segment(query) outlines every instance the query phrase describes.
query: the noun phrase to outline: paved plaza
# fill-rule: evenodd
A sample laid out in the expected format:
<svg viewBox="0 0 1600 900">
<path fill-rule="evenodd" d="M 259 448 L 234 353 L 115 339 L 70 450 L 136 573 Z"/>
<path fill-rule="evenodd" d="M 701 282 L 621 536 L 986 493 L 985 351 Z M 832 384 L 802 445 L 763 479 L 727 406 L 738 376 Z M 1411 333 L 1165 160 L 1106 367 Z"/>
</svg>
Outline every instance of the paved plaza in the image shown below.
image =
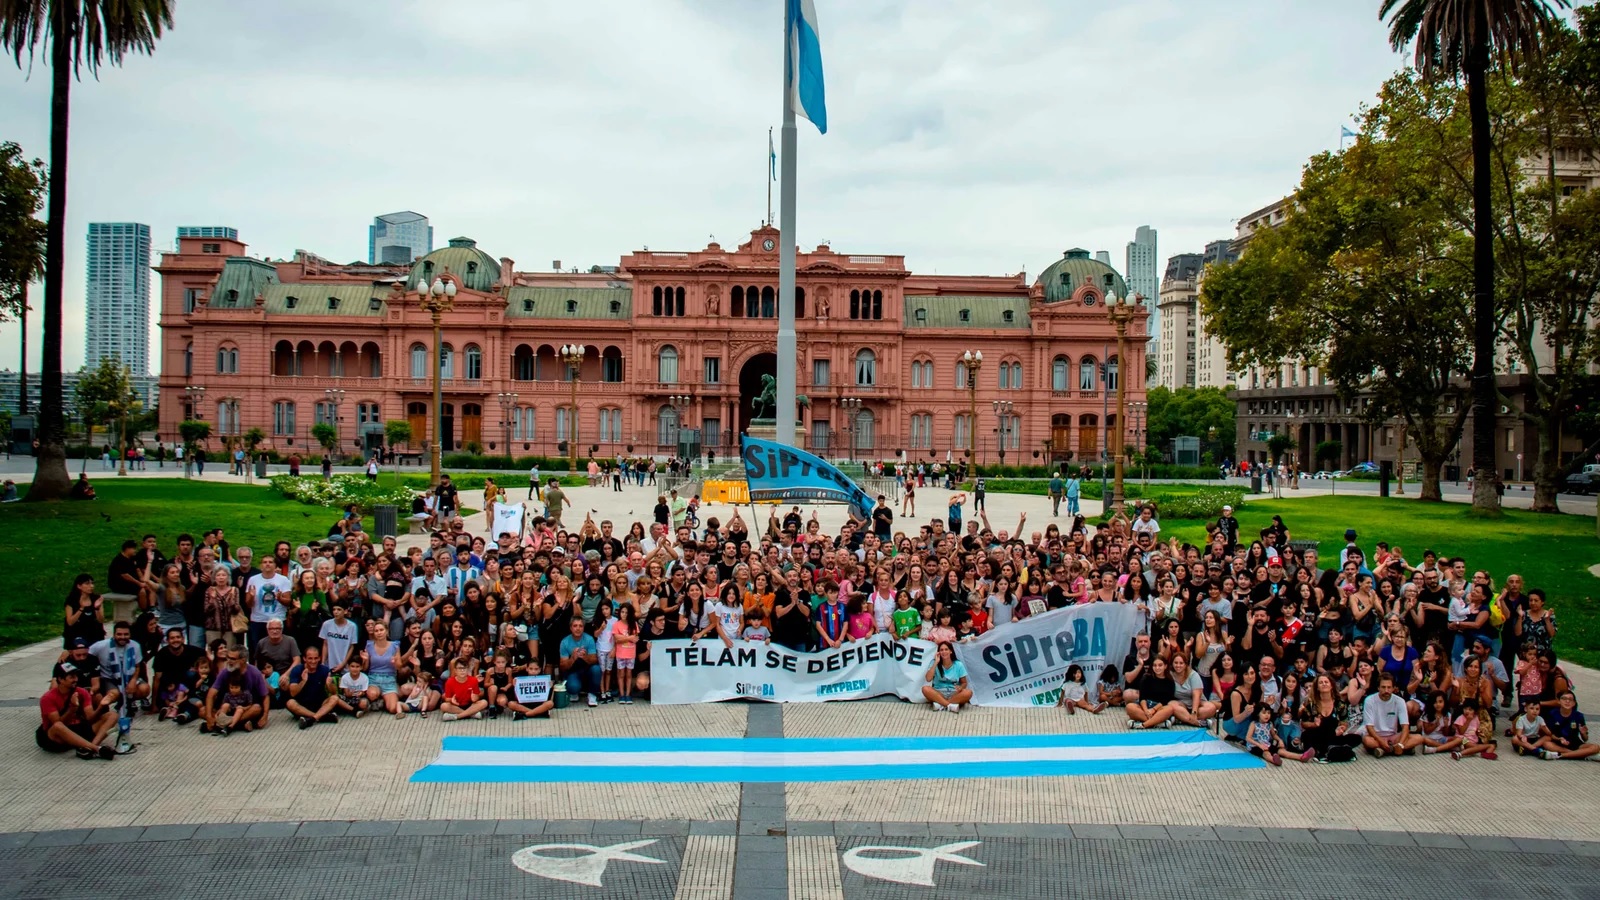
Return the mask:
<svg viewBox="0 0 1600 900">
<path fill-rule="evenodd" d="M 988 767 L 993 777 L 872 782 L 635 784 L 620 770 L 616 784 L 412 783 L 409 777 L 435 759 L 446 735 L 636 738 L 681 737 L 897 738 L 1119 732 L 1122 715 L 1065 717 L 1049 709 L 971 709 L 956 717 L 894 700 L 780 706 L 738 703 L 562 709 L 551 720 L 454 722 L 374 716 L 301 732 L 280 715 L 264 733 L 216 739 L 145 717 L 134 726 L 138 752 L 107 763 L 55 757 L 33 750 L 31 733 L 57 647 L 53 641 L 0 656 L 0 744 L 14 748 L 0 792 L 0 897 L 392 897 L 692 898 L 709 900 L 951 897 L 1345 897 L 1371 894 L 1586 897 L 1600 896 L 1600 822 L 1592 813 L 1600 762 L 1547 763 L 1506 754 L 1496 761 L 1434 757 L 1219 771 L 1109 776 L 1007 778 L 1003 750 Z M 625 524 L 648 516 L 655 489 L 571 488 L 574 508 Z M 1011 530 L 1025 511 L 1029 533 L 1052 522 L 1046 498 L 994 494 L 987 503 L 994 528 Z M 919 520 L 943 514 L 946 491 L 919 490 Z M 1568 666 L 1581 697 L 1600 695 L 1600 673 Z M 843 523 L 842 508 L 820 507 L 825 529 Z M 733 509 L 722 505 L 703 512 L 726 519 Z M 463 492 L 465 505 L 481 505 L 481 493 Z"/>
</svg>

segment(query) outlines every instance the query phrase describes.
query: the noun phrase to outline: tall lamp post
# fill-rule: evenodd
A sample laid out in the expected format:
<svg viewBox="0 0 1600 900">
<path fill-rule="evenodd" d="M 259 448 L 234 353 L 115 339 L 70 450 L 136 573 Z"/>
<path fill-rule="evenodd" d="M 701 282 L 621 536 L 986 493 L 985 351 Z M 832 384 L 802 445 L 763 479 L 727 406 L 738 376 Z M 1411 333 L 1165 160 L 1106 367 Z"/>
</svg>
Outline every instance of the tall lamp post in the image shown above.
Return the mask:
<svg viewBox="0 0 1600 900">
<path fill-rule="evenodd" d="M 850 397 L 844 397 L 838 402 L 844 417 L 844 425 L 847 432 L 848 452 L 849 460 L 853 463 L 856 438 L 856 431 L 858 416 L 864 402 L 860 398 Z"/>
<path fill-rule="evenodd" d="M 447 270 L 430 285 L 421 279 L 416 288 L 421 308 L 431 316 L 433 331 L 433 387 L 434 439 L 431 445 L 430 480 L 436 487 L 440 480 L 443 433 L 442 400 L 442 335 L 441 318 L 443 313 L 451 310 L 457 291 L 456 281 Z"/>
<path fill-rule="evenodd" d="M 332 409 L 332 419 L 331 423 L 334 429 L 334 451 L 337 459 L 337 449 L 340 445 L 340 411 L 345 390 L 334 388 L 325 390 L 325 396 Z"/>
<path fill-rule="evenodd" d="M 694 399 L 690 394 L 675 394 L 668 397 L 668 404 L 673 408 L 676 418 L 676 442 L 678 446 L 671 449 L 675 456 L 677 449 L 683 445 L 682 433 L 685 426 L 685 419 L 688 412 L 692 407 Z"/>
<path fill-rule="evenodd" d="M 970 464 L 976 465 L 976 433 L 977 429 L 976 414 L 976 401 L 975 397 L 977 382 L 977 373 L 982 368 L 983 356 L 981 351 L 969 351 L 964 352 L 960 359 L 966 365 L 967 381 L 967 388 L 969 395 L 969 418 L 968 422 L 969 438 L 968 455 Z"/>
<path fill-rule="evenodd" d="M 502 410 L 502 418 L 505 434 L 505 447 L 508 463 L 513 459 L 511 438 L 512 426 L 512 417 L 517 408 L 518 394 L 513 392 L 502 392 L 496 395 Z"/>
<path fill-rule="evenodd" d="M 1007 422 L 1014 408 L 1014 403 L 1010 401 L 993 401 L 993 408 L 997 417 L 998 453 L 1000 465 L 1004 465 L 1004 461 L 1007 433 Z"/>
<path fill-rule="evenodd" d="M 1116 431 L 1115 466 L 1113 503 L 1118 512 L 1125 512 L 1124 488 L 1126 400 L 1127 373 L 1133 370 L 1127 364 L 1126 344 L 1127 326 L 1135 317 L 1144 315 L 1145 297 L 1134 292 L 1132 298 L 1111 296 L 1107 298 L 1107 315 L 1117 331 L 1118 366 L 1117 405 L 1118 427 Z"/>
<path fill-rule="evenodd" d="M 1134 417 L 1133 434 L 1135 438 L 1135 452 L 1139 459 L 1141 471 L 1141 489 L 1146 491 L 1148 487 L 1147 470 L 1145 459 L 1145 415 L 1147 407 L 1147 403 L 1143 401 L 1135 401 L 1128 404 Z"/>
<path fill-rule="evenodd" d="M 204 386 L 189 385 L 184 388 L 191 414 L 195 420 L 203 420 L 203 400 L 206 390 Z M 193 468 L 193 456 L 194 448 L 185 446 L 184 465 L 185 478 L 191 477 Z"/>
<path fill-rule="evenodd" d="M 570 386 L 570 401 L 568 423 L 569 474 L 576 474 L 578 423 L 577 393 L 581 370 L 581 366 L 586 350 L 585 344 L 570 344 L 561 346 L 558 352 L 561 359 L 568 367 Z"/>
</svg>

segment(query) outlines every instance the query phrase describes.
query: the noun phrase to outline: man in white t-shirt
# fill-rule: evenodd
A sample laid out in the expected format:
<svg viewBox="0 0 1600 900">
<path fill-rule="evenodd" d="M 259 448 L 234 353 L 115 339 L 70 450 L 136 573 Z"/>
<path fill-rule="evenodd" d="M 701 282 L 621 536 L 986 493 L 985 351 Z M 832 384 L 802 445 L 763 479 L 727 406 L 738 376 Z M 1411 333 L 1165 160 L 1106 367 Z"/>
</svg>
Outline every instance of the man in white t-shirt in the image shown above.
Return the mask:
<svg viewBox="0 0 1600 900">
<path fill-rule="evenodd" d="M 1371 755 L 1378 759 L 1388 755 L 1403 755 L 1409 751 L 1412 740 L 1409 729 L 1409 719 L 1405 702 L 1394 690 L 1394 678 L 1392 673 L 1385 672 L 1379 677 L 1378 692 L 1368 696 L 1363 703 L 1363 744 Z"/>
<path fill-rule="evenodd" d="M 267 623 L 273 620 L 285 620 L 288 616 L 287 606 L 292 588 L 289 578 L 278 571 L 275 556 L 266 555 L 260 562 L 261 571 L 247 580 L 245 586 L 245 605 L 249 612 L 249 647 L 253 657 L 257 647 L 266 637 Z"/>
<path fill-rule="evenodd" d="M 351 652 L 357 641 L 359 630 L 355 621 L 347 618 L 347 611 L 344 600 L 335 599 L 331 604 L 332 617 L 321 625 L 318 636 L 323 640 L 324 651 L 323 656 L 331 673 L 338 675 L 344 671 L 351 656 Z"/>
</svg>

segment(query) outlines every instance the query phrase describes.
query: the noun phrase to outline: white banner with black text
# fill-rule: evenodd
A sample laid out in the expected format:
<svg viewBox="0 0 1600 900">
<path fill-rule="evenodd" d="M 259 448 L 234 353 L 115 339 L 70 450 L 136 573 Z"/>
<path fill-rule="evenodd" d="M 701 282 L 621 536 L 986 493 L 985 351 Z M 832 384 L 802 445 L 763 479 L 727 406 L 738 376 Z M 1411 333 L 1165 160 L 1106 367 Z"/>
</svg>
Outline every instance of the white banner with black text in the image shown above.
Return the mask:
<svg viewBox="0 0 1600 900">
<path fill-rule="evenodd" d="M 924 678 L 934 659 L 934 644 L 920 640 L 896 640 L 886 634 L 881 634 L 815 653 L 797 652 L 775 644 L 739 641 L 726 644 L 719 640 L 670 640 L 650 642 L 651 703 L 665 705 L 747 699 L 775 702 L 814 702 L 861 699 L 888 694 L 919 701 Z"/>
</svg>

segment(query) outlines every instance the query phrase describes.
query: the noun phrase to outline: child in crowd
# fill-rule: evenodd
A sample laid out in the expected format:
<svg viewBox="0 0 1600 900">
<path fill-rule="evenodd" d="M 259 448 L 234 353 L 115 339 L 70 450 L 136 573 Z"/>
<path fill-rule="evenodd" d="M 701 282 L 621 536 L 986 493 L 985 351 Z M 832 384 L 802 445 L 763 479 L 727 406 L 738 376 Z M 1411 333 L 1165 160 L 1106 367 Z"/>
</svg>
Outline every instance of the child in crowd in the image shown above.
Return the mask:
<svg viewBox="0 0 1600 900">
<path fill-rule="evenodd" d="M 1070 716 L 1080 708 L 1094 714 L 1098 714 L 1106 708 L 1105 702 L 1091 702 L 1088 697 L 1088 687 L 1082 665 L 1072 664 L 1068 669 L 1057 706 L 1065 708 Z"/>
<path fill-rule="evenodd" d="M 1539 668 L 1537 658 L 1537 647 L 1530 643 L 1521 648 L 1521 657 L 1515 667 L 1517 683 L 1518 708 L 1525 708 L 1531 702 L 1538 704 L 1543 694 L 1544 674 Z M 1512 737 L 1512 731 L 1508 728 L 1506 734 Z"/>
<path fill-rule="evenodd" d="M 952 623 L 952 614 L 950 608 L 941 608 L 935 618 L 935 623 L 926 635 L 926 639 L 936 644 L 946 642 L 955 643 L 958 639 L 958 634 Z"/>
<path fill-rule="evenodd" d="M 933 606 L 931 602 L 924 602 L 919 611 L 919 623 L 917 637 L 923 640 L 929 640 L 934 626 Z"/>
<path fill-rule="evenodd" d="M 740 636 L 742 640 L 748 641 L 767 642 L 771 641 L 771 633 L 765 622 L 765 614 L 760 606 L 752 607 L 746 614 L 745 625 Z"/>
<path fill-rule="evenodd" d="M 1122 706 L 1124 702 L 1123 680 L 1116 666 L 1108 664 L 1104 666 L 1097 681 L 1097 698 L 1100 706 Z"/>
<path fill-rule="evenodd" d="M 281 678 L 281 674 L 276 670 L 274 665 L 268 660 L 262 659 L 259 668 L 268 687 L 274 694 L 278 693 Z"/>
<path fill-rule="evenodd" d="M 910 592 L 902 590 L 897 592 L 896 607 L 891 617 L 894 632 L 896 639 L 905 639 L 919 635 L 922 621 L 922 616 L 920 612 L 911 608 Z"/>
<path fill-rule="evenodd" d="M 492 667 L 485 675 L 484 679 L 487 695 L 488 706 L 486 710 L 488 718 L 497 718 L 508 706 L 513 693 L 512 681 L 514 674 L 510 667 L 510 656 L 503 650 L 497 650 L 493 659 Z"/>
<path fill-rule="evenodd" d="M 440 708 L 443 712 L 442 718 L 446 721 L 468 718 L 481 718 L 489 703 L 483 696 L 480 679 L 471 673 L 465 661 L 457 658 L 452 665 L 452 676 L 445 680 Z"/>
<path fill-rule="evenodd" d="M 362 660 L 358 654 L 351 654 L 346 665 L 346 670 L 338 682 L 339 694 L 336 708 L 351 713 L 358 719 L 364 715 L 369 706 L 367 692 L 370 682 L 363 670 Z"/>
<path fill-rule="evenodd" d="M 226 722 L 217 733 L 223 736 L 227 736 L 240 727 L 246 716 L 255 705 L 253 695 L 248 691 L 243 670 L 229 673 L 221 699 L 218 719 Z"/>
<path fill-rule="evenodd" d="M 613 607 L 609 600 L 600 600 L 590 628 L 596 642 L 601 673 L 601 688 L 600 703 L 609 703 L 615 695 L 613 691 L 616 667 L 614 626 L 617 620 L 613 614 Z"/>
<path fill-rule="evenodd" d="M 874 618 L 867 600 L 867 595 L 859 592 L 853 592 L 846 603 L 847 619 L 847 626 L 846 631 L 851 640 L 863 640 L 874 633 L 875 625 Z"/>
<path fill-rule="evenodd" d="M 1494 734 L 1493 725 L 1485 718 L 1480 716 L 1479 701 L 1475 698 L 1465 698 L 1462 703 L 1462 713 L 1454 720 L 1455 733 L 1460 736 L 1463 742 L 1459 748 L 1451 752 L 1452 759 L 1458 760 L 1465 756 L 1479 755 L 1488 760 L 1498 759 L 1495 747 L 1497 742 Z"/>
<path fill-rule="evenodd" d="M 1541 715 L 1539 702 L 1536 698 L 1523 702 L 1523 713 L 1513 721 L 1511 729 L 1512 745 L 1514 750 L 1518 755 L 1539 754 L 1545 741 L 1549 736 L 1549 732 Z"/>
<path fill-rule="evenodd" d="M 1448 707 L 1448 695 L 1443 692 L 1436 692 L 1429 695 L 1421 718 L 1418 723 L 1418 734 L 1422 738 L 1421 751 L 1424 755 L 1438 753 L 1450 753 L 1459 759 L 1457 752 L 1466 741 L 1451 720 Z"/>
<path fill-rule="evenodd" d="M 543 701 L 531 707 L 518 701 L 514 688 L 509 693 L 503 706 L 512 711 L 512 721 L 518 721 L 534 718 L 549 718 L 550 712 L 554 707 L 554 701 L 548 697 Z M 538 660 L 531 660 L 527 665 L 527 669 L 530 676 L 537 676 L 542 672 Z"/>
<path fill-rule="evenodd" d="M 1255 718 L 1246 733 L 1246 745 L 1250 753 L 1263 758 L 1274 766 L 1280 766 L 1282 762 L 1280 751 L 1282 747 L 1281 741 L 1272 723 L 1274 712 L 1268 704 L 1258 704 L 1255 713 Z"/>
<path fill-rule="evenodd" d="M 633 677 L 639 637 L 639 630 L 634 607 L 626 604 L 621 606 L 611 626 L 612 643 L 618 690 L 620 694 L 619 703 L 630 706 L 633 702 Z"/>
</svg>

